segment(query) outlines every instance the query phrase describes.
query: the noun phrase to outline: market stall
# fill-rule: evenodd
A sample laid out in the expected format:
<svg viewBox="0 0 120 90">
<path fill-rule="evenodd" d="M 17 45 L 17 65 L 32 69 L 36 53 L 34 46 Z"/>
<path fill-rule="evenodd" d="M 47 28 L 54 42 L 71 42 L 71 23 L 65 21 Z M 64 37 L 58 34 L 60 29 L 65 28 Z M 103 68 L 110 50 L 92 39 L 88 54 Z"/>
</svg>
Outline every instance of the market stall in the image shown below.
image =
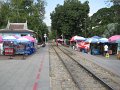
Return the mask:
<svg viewBox="0 0 120 90">
<path fill-rule="evenodd" d="M 76 44 L 77 50 L 81 52 L 88 53 L 89 49 L 90 43 L 89 43 L 82 41 Z"/>
<path fill-rule="evenodd" d="M 3 37 L 3 54 L 6 55 L 10 55 L 10 56 L 15 54 L 15 47 L 17 38 L 14 37 L 16 36 L 5 36 L 7 37 Z"/>
<path fill-rule="evenodd" d="M 28 39 L 24 37 L 19 37 L 21 38 L 17 39 L 17 44 L 15 48 L 15 52 L 16 50 L 15 54 L 21 54 L 24 55 L 22 54 L 29 55 L 35 52 L 36 51 L 35 46 L 35 42 L 31 41 Z"/>
<path fill-rule="evenodd" d="M 15 53 L 15 47 L 14 49 L 15 45 L 15 42 L 13 41 L 4 41 L 3 44 L 3 50 L 4 48 L 3 53 L 5 55 L 14 55 Z"/>
</svg>

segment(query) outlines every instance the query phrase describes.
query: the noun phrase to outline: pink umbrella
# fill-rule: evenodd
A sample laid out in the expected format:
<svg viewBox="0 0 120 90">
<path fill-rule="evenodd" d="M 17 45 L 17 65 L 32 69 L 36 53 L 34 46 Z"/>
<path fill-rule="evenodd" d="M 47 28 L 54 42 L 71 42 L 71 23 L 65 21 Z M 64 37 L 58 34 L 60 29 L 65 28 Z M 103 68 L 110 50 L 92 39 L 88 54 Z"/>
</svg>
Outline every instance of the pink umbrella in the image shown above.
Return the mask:
<svg viewBox="0 0 120 90">
<path fill-rule="evenodd" d="M 119 39 L 120 39 L 120 35 L 115 35 L 113 36 L 112 36 L 109 38 L 109 42 L 114 42 Z"/>
<path fill-rule="evenodd" d="M 26 38 L 32 42 L 35 42 L 35 39 L 33 37 L 29 36 L 24 36 L 22 37 Z"/>
<path fill-rule="evenodd" d="M 2 36 L 0 36 L 0 42 L 4 41 L 2 40 Z"/>
<path fill-rule="evenodd" d="M 80 36 L 74 36 L 69 40 L 71 41 L 75 41 L 79 40 L 77 41 L 82 40 L 80 41 L 85 40 L 85 38 Z"/>
</svg>

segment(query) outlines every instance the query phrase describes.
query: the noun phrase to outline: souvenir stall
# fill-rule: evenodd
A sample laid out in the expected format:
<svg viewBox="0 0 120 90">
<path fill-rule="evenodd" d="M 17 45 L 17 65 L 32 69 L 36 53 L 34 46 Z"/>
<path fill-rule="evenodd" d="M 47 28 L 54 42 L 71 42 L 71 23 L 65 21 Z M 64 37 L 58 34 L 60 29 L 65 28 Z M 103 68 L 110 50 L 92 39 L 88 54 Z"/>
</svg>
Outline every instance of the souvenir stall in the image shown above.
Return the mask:
<svg viewBox="0 0 120 90">
<path fill-rule="evenodd" d="M 82 41 L 76 44 L 77 50 L 81 52 L 88 53 L 89 51 L 89 49 L 90 43 L 89 43 Z"/>
<path fill-rule="evenodd" d="M 100 54 L 100 52 L 98 48 L 97 48 L 99 40 L 100 39 L 96 38 L 97 36 L 89 38 L 88 38 L 84 41 L 91 44 L 89 46 L 89 51 L 92 55 L 96 55 Z"/>
<path fill-rule="evenodd" d="M 15 54 L 19 54 L 24 55 L 22 54 L 29 55 L 30 55 L 35 52 L 35 49 L 31 48 L 33 47 L 33 45 L 30 41 L 28 42 L 21 42 L 16 45 L 15 50 Z"/>
<path fill-rule="evenodd" d="M 15 47 L 14 49 L 15 45 L 15 42 L 13 41 L 4 41 L 3 44 L 3 54 L 6 55 L 14 55 L 15 53 Z"/>
<path fill-rule="evenodd" d="M 25 38 L 29 40 L 30 41 L 28 45 L 30 46 L 31 53 L 34 53 L 35 52 L 37 48 L 37 44 L 36 39 L 31 36 L 23 36 L 23 38 Z"/>
<path fill-rule="evenodd" d="M 115 43 L 111 42 L 108 42 L 110 41 L 106 38 L 101 38 L 99 39 L 98 40 L 98 41 L 91 42 L 90 45 L 90 53 L 94 55 L 98 55 L 102 54 L 103 56 L 104 52 L 104 46 L 107 45 L 108 47 L 108 53 L 111 55 L 113 55 L 117 53 L 117 43 L 113 42 Z"/>
<path fill-rule="evenodd" d="M 30 42 L 27 43 L 25 49 L 25 54 L 30 55 L 34 53 L 36 51 L 34 43 L 30 41 Z"/>
<path fill-rule="evenodd" d="M 24 37 L 20 37 L 22 38 L 17 39 L 17 44 L 15 48 L 15 52 L 16 50 L 15 54 L 23 54 L 21 55 L 25 54 L 23 55 L 29 55 L 35 52 L 34 42 L 33 42 L 28 39 Z"/>
<path fill-rule="evenodd" d="M 18 39 L 17 40 L 17 44 L 15 48 L 15 52 L 16 50 L 15 54 L 23 54 L 21 55 L 27 54 L 25 50 L 27 49 L 25 48 L 29 48 L 27 46 L 29 42 L 29 40 L 25 38 L 21 37 Z"/>
<path fill-rule="evenodd" d="M 71 45 L 73 49 L 78 49 L 77 46 L 79 45 L 76 45 L 80 42 L 85 40 L 85 38 L 80 36 L 76 36 L 78 35 L 74 36 L 70 39 L 70 45 Z"/>
<path fill-rule="evenodd" d="M 15 48 L 15 54 L 25 54 L 25 43 L 17 43 L 17 44 Z"/>
<path fill-rule="evenodd" d="M 120 35 L 114 35 L 110 37 L 109 36 L 109 41 L 112 45 L 113 43 L 112 49 L 111 47 L 113 54 L 118 54 L 119 47 L 118 49 L 119 45 L 119 43 Z"/>
<path fill-rule="evenodd" d="M 104 45 L 107 45 L 109 43 L 90 43 L 90 53 L 93 55 L 99 55 L 104 53 Z"/>
<path fill-rule="evenodd" d="M 109 42 L 108 44 L 109 50 L 109 54 L 114 55 L 118 54 L 117 53 L 117 51 L 118 43 L 113 43 Z"/>
<path fill-rule="evenodd" d="M 96 36 L 94 36 L 90 38 L 87 38 L 85 42 L 89 42 L 90 44 L 90 53 L 93 55 L 99 55 L 104 53 L 104 45 L 110 45 L 108 40 L 109 39 Z"/>
<path fill-rule="evenodd" d="M 6 55 L 10 55 L 10 56 L 15 54 L 15 49 L 16 41 L 17 39 L 13 36 L 7 36 L 3 38 L 3 54 Z"/>
</svg>

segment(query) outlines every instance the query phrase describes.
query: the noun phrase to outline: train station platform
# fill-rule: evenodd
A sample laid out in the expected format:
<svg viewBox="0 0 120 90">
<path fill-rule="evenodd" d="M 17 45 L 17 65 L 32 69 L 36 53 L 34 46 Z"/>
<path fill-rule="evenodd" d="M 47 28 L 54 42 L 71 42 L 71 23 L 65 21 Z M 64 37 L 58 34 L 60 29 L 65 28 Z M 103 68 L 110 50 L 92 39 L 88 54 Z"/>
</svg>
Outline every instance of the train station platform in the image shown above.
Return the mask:
<svg viewBox="0 0 120 90">
<path fill-rule="evenodd" d="M 50 90 L 50 85 L 49 68 L 49 47 L 47 46 L 45 47 L 40 47 L 35 54 L 32 55 L 23 60 L 22 58 L 20 61 L 20 59 L 15 60 L 15 58 L 6 60 L 1 60 L 0 58 L 0 90 Z"/>
</svg>

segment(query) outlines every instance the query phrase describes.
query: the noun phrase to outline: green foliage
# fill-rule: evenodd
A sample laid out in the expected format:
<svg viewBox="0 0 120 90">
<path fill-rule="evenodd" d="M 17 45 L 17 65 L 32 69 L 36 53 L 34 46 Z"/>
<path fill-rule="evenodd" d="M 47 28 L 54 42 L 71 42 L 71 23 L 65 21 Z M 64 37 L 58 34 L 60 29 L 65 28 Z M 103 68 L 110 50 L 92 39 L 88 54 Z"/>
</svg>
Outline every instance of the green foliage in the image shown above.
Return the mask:
<svg viewBox="0 0 120 90">
<path fill-rule="evenodd" d="M 0 28 L 4 28 L 7 24 L 8 15 L 9 11 L 9 4 L 8 3 L 4 3 L 1 5 L 0 12 Z"/>
<path fill-rule="evenodd" d="M 94 34 L 94 35 L 100 35 L 100 36 L 108 37 L 115 34 L 120 34 L 120 32 L 117 32 L 120 31 L 118 27 L 119 27 L 120 24 L 120 14 L 118 14 L 118 12 L 117 12 L 118 10 L 120 10 L 120 6 L 119 5 L 115 5 L 110 7 L 110 8 L 103 8 L 97 11 L 96 13 L 93 14 L 93 16 L 91 17 L 91 25 L 90 25 L 91 29 L 89 30 L 90 33 L 92 33 L 92 36 Z M 118 23 L 115 27 L 116 27 L 116 28 L 110 30 L 110 28 L 108 27 L 108 25 L 111 25 L 111 28 L 113 28 L 115 26 L 111 25 L 112 22 L 114 24 L 114 23 Z M 116 28 L 118 28 L 117 30 Z M 117 11 L 116 11 L 117 10 Z"/>
<path fill-rule="evenodd" d="M 7 24 L 8 19 L 9 21 L 14 23 L 18 22 L 19 23 L 24 23 L 27 19 L 28 24 L 28 28 L 35 31 L 38 35 L 38 38 L 41 39 L 43 38 L 40 38 L 44 36 L 41 36 L 45 33 L 48 33 L 47 27 L 43 21 L 45 13 L 45 8 L 46 2 L 43 0 L 37 0 L 35 3 L 34 0 L 7 0 L 7 2 L 5 2 L 1 5 L 0 12 L 0 28 L 5 28 Z"/>
<path fill-rule="evenodd" d="M 81 36 L 85 36 L 86 29 L 87 29 L 85 25 L 86 21 L 87 20 L 84 20 L 88 18 L 89 8 L 88 2 L 83 3 L 83 4 L 78 0 L 65 0 L 63 5 L 57 5 L 55 9 L 50 15 L 51 15 L 52 25 L 52 32 L 58 32 L 56 33 L 58 38 L 60 36 L 63 34 L 64 35 L 69 35 L 71 36 L 80 34 Z"/>
<path fill-rule="evenodd" d="M 115 5 L 120 5 L 120 0 L 110 0 L 110 2 L 111 2 Z"/>
<path fill-rule="evenodd" d="M 51 32 L 50 31 L 49 36 L 50 41 L 51 39 L 55 39 L 56 37 L 56 33 L 55 32 Z"/>
</svg>

